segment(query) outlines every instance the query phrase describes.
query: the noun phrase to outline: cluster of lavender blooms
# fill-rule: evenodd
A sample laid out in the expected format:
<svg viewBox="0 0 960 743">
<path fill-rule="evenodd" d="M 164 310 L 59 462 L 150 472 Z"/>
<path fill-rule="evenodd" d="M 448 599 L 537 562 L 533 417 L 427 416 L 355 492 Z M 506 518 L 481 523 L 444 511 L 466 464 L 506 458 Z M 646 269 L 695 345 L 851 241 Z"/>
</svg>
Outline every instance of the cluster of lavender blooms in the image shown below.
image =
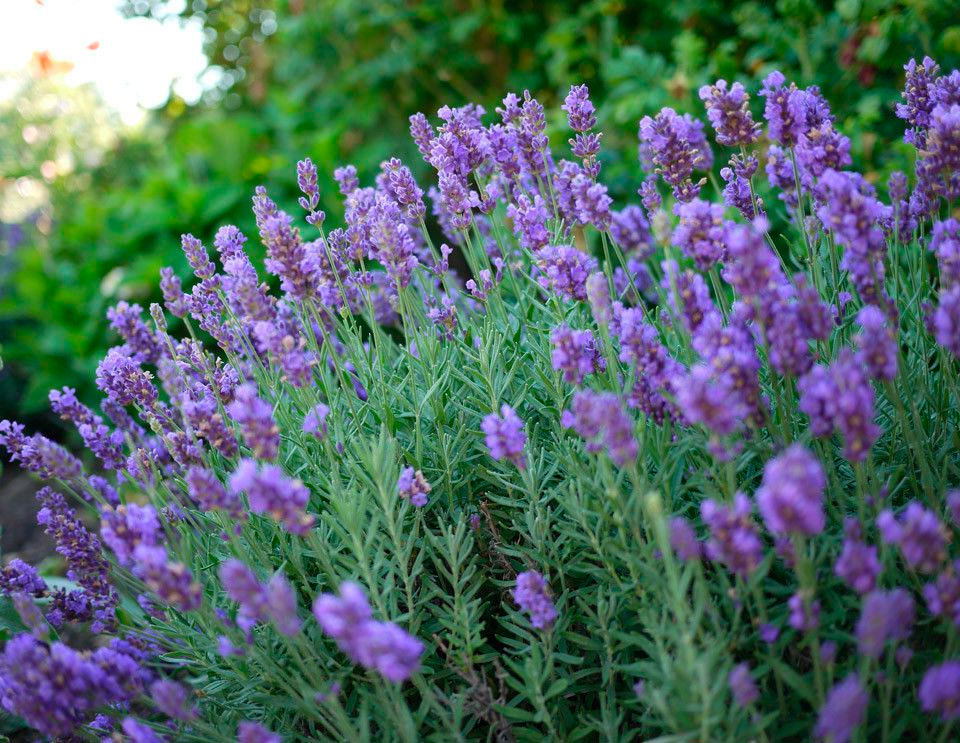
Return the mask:
<svg viewBox="0 0 960 743">
<path fill-rule="evenodd" d="M 753 101 L 743 84 L 721 80 L 700 90 L 708 123 L 668 108 L 639 121 L 639 202 L 616 207 L 601 178 L 601 134 L 587 85 L 573 85 L 564 101 L 570 159 L 554 156 L 543 107 L 528 93 L 507 95 L 493 117 L 474 104 L 411 116 L 409 132 L 437 183 L 425 190 L 400 159 L 385 160 L 370 187 L 347 165 L 332 174 L 343 200 L 344 225 L 327 225 L 327 187 L 309 158 L 296 164 L 303 226 L 261 187 L 252 195 L 256 231 L 265 251 L 266 281 L 246 251 L 247 236 L 230 224 L 212 236 L 215 257 L 195 235 L 181 239 L 192 286 L 171 267 L 161 270 L 162 307 L 120 302 L 106 317 L 122 342 L 107 352 L 95 375 L 104 397 L 96 413 L 67 388 L 50 392 L 51 408 L 83 439 L 90 468 L 59 444 L 12 421 L 0 421 L 0 443 L 12 461 L 49 483 L 38 492 L 40 523 L 56 544 L 66 579 L 55 580 L 16 558 L 0 567 L 0 591 L 23 625 L 0 649 L 0 705 L 47 737 L 145 741 L 206 739 L 261 743 L 302 740 L 617 737 L 622 733 L 713 739 L 948 739 L 960 711 L 960 558 L 952 541 L 960 522 L 960 466 L 955 434 L 960 403 L 960 221 L 947 215 L 960 205 L 960 71 L 944 75 L 930 58 L 907 64 L 903 102 L 895 108 L 916 151 L 915 173 L 893 173 L 885 192 L 852 168 L 851 147 L 819 89 L 798 87 L 773 70 Z M 725 185 L 712 195 L 706 184 L 716 167 Z M 71 648 L 63 638 L 92 636 L 95 643 Z M 470 275 L 451 267 L 457 251 Z"/>
</svg>

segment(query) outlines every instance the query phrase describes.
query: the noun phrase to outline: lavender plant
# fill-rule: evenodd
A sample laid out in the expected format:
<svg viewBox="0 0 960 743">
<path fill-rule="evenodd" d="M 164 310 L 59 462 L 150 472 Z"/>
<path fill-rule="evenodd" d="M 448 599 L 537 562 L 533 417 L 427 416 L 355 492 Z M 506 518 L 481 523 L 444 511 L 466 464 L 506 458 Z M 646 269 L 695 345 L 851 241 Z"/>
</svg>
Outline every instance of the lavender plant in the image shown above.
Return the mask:
<svg viewBox="0 0 960 743">
<path fill-rule="evenodd" d="M 75 425 L 97 463 L 93 473 L 62 447 L 9 421 L 0 422 L 0 442 L 13 460 L 45 480 L 40 518 L 68 567 L 58 581 L 15 559 L 0 570 L 0 586 L 21 619 L 0 653 L 0 704 L 48 737 L 142 741 L 565 740 L 949 740 L 960 712 L 960 557 L 950 542 L 960 523 L 957 410 L 960 406 L 960 225 L 949 215 L 960 195 L 960 71 L 945 75 L 929 59 L 909 63 L 900 115 L 918 152 L 912 188 L 903 173 L 890 179 L 886 204 L 870 182 L 850 167 L 849 145 L 817 88 L 799 89 L 774 72 L 763 84 L 763 127 L 743 86 L 719 81 L 701 91 L 718 155 L 703 123 L 666 109 L 640 122 L 641 203 L 615 208 L 601 179 L 601 139 L 587 86 L 573 86 L 565 102 L 572 159 L 556 159 L 545 138 L 545 112 L 530 95 L 507 95 L 492 118 L 477 104 L 411 116 L 411 135 L 438 177 L 426 196 L 446 241 L 436 246 L 427 225 L 424 191 L 399 159 L 385 162 L 374 186 L 361 186 L 351 166 L 334 173 L 345 203 L 345 226 L 329 229 L 317 195 L 323 182 L 309 159 L 296 165 L 305 227 L 258 188 L 252 204 L 275 295 L 245 252 L 246 235 L 227 225 L 212 238 L 219 261 L 192 235 L 182 240 L 195 279 L 189 292 L 170 268 L 161 273 L 166 309 L 184 328 L 171 335 L 163 308 L 120 304 L 108 316 L 124 343 L 110 350 L 96 371 L 103 417 L 66 389 L 50 393 L 53 410 Z M 726 160 L 723 189 L 711 175 L 714 161 Z M 92 509 L 100 522 L 92 531 L 80 516 Z M 470 275 L 450 267 L 456 251 Z"/>
</svg>

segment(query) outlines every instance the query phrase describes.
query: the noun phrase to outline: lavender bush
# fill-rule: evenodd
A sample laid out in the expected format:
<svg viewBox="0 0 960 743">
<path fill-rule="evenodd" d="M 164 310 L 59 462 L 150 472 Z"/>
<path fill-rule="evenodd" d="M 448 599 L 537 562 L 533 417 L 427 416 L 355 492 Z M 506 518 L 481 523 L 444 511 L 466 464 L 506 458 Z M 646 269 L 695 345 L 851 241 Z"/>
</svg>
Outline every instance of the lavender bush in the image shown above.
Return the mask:
<svg viewBox="0 0 960 743">
<path fill-rule="evenodd" d="M 0 441 L 12 460 L 47 480 L 39 518 L 67 565 L 66 580 L 49 578 L 16 559 L 1 569 L 0 586 L 20 620 L 0 653 L 0 703 L 50 738 L 147 741 L 566 740 L 950 740 L 960 711 L 960 559 L 950 541 L 960 522 L 958 432 L 960 328 L 960 222 L 948 215 L 960 196 L 960 71 L 945 75 L 930 59 L 909 64 L 900 115 L 917 153 L 915 178 L 896 173 L 881 199 L 875 186 L 851 168 L 850 146 L 817 88 L 799 89 L 774 72 L 761 89 L 764 127 L 744 86 L 720 81 L 701 90 L 709 125 L 667 109 L 640 122 L 641 203 L 615 209 L 602 182 L 601 138 L 586 86 L 573 86 L 564 106 L 572 132 L 567 160 L 548 149 L 543 108 L 528 95 L 508 94 L 492 118 L 475 104 L 411 117 L 411 135 L 438 178 L 426 193 L 399 159 L 385 162 L 374 186 L 361 186 L 350 165 L 333 174 L 345 201 L 345 226 L 331 229 L 317 204 L 324 182 L 308 159 L 296 166 L 305 226 L 258 188 L 252 204 L 275 295 L 245 252 L 246 235 L 227 225 L 212 237 L 218 260 L 192 235 L 182 241 L 195 280 L 188 292 L 171 269 L 162 273 L 166 312 L 182 320 L 183 338 L 170 335 L 163 308 L 118 304 L 108 318 L 123 340 L 98 366 L 102 416 L 65 388 L 49 396 L 55 413 L 74 423 L 97 463 L 95 475 L 59 445 L 10 421 L 0 422 Z M 428 203 L 447 240 L 436 247 L 426 226 Z M 469 279 L 450 267 L 455 252 L 469 265 Z M 90 530 L 81 514 L 96 509 L 100 529 Z"/>
</svg>

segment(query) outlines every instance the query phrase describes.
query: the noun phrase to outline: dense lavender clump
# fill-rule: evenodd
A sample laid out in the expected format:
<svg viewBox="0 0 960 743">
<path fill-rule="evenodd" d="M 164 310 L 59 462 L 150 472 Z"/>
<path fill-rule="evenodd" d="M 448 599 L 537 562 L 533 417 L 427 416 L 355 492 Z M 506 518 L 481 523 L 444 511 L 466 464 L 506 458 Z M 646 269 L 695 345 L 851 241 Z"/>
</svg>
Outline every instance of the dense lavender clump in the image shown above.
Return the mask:
<svg viewBox="0 0 960 743">
<path fill-rule="evenodd" d="M 638 204 L 616 202 L 601 175 L 602 120 L 585 84 L 572 85 L 555 117 L 527 91 L 507 94 L 492 115 L 474 103 L 410 117 L 410 134 L 431 175 L 418 181 L 421 167 L 389 157 L 367 184 L 368 163 L 338 168 L 329 179 L 306 157 L 295 168 L 300 212 L 257 188 L 252 203 L 260 248 L 234 227 L 181 242 L 192 277 L 161 269 L 162 306 L 119 301 L 106 317 L 119 339 L 96 369 L 100 408 L 67 387 L 50 392 L 50 407 L 90 452 L 81 460 L 49 436 L 0 420 L 0 444 L 11 460 L 41 480 L 38 519 L 58 557 L 34 567 L 15 557 L 0 566 L 0 706 L 44 734 L 64 740 L 344 740 L 573 739 L 824 740 L 949 739 L 960 710 L 960 664 L 953 658 L 960 619 L 960 486 L 955 434 L 960 410 L 960 76 L 927 59 L 908 63 L 900 115 L 916 153 L 913 173 L 893 171 L 884 194 L 852 162 L 871 142 L 847 138 L 822 93 L 770 72 L 759 91 L 721 79 L 699 91 L 717 146 L 729 149 L 717 184 L 704 123 L 668 108 L 639 121 Z M 322 208 L 336 188 L 343 197 L 343 224 L 331 226 Z M 566 154 L 550 149 L 557 130 L 572 132 Z M 753 118 L 750 93 L 762 100 L 763 120 Z"/>
</svg>

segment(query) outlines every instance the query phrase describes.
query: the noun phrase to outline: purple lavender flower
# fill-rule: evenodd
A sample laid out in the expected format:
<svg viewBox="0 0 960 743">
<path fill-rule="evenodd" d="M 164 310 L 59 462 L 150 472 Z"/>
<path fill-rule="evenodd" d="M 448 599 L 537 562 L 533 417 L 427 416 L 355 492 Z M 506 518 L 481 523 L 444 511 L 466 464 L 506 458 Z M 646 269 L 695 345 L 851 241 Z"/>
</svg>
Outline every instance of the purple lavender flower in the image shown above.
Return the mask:
<svg viewBox="0 0 960 743">
<path fill-rule="evenodd" d="M 734 380 L 727 375 L 716 373 L 712 364 L 698 364 L 690 368 L 689 372 L 673 378 L 671 382 L 676 404 L 686 421 L 691 424 L 701 424 L 716 436 L 728 436 L 741 428 L 751 411 L 734 385 Z"/>
<path fill-rule="evenodd" d="M 107 310 L 107 316 L 110 326 L 125 340 L 124 351 L 138 362 L 154 364 L 164 353 L 162 342 L 155 332 L 150 330 L 142 318 L 143 310 L 138 304 L 132 304 L 122 301 Z"/>
<path fill-rule="evenodd" d="M 595 108 L 589 98 L 589 92 L 586 85 L 571 86 L 562 108 L 568 115 L 568 123 L 570 127 L 576 134 L 574 138 L 568 140 L 574 155 L 582 159 L 586 173 L 594 179 L 599 174 L 600 166 L 596 158 L 600 148 L 600 140 L 603 134 L 588 132 L 596 126 Z"/>
<path fill-rule="evenodd" d="M 165 306 L 170 313 L 179 318 L 184 317 L 188 311 L 188 300 L 182 289 L 181 279 L 175 275 L 172 267 L 163 267 L 160 271 L 161 277 L 160 286 Z"/>
<path fill-rule="evenodd" d="M 140 505 L 133 503 L 118 506 L 114 509 L 104 509 L 101 513 L 101 538 L 114 553 L 121 565 L 128 565 L 132 562 L 134 550 L 141 544 L 152 546 L 157 544 L 160 533 L 160 526 L 155 508 L 151 505 Z"/>
<path fill-rule="evenodd" d="M 7 595 L 18 594 L 27 594 L 39 597 L 45 594 L 47 590 L 46 582 L 41 578 L 34 567 L 15 557 L 5 566 L 0 569 L 0 591 Z"/>
<path fill-rule="evenodd" d="M 788 86 L 782 73 L 774 70 L 763 81 L 763 86 L 759 95 L 765 99 L 764 117 L 768 125 L 768 134 L 771 140 L 785 147 L 795 146 L 799 138 L 805 131 L 805 126 L 808 122 L 808 110 L 810 102 L 806 93 L 800 90 L 792 83 Z"/>
<path fill-rule="evenodd" d="M 797 383 L 800 394 L 799 409 L 810 417 L 812 433 L 816 436 L 827 436 L 836 428 L 844 434 L 844 456 L 853 463 L 865 459 L 873 443 L 879 435 L 880 429 L 874 422 L 875 410 L 874 406 L 875 394 L 863 365 L 850 350 L 844 348 L 829 368 L 817 364 Z"/>
<path fill-rule="evenodd" d="M 805 447 L 795 443 L 777 457 L 768 461 L 765 466 L 762 483 L 756 494 L 758 507 L 768 529 L 775 535 L 796 534 L 814 535 L 820 533 L 825 525 L 825 515 L 823 509 L 823 495 L 827 484 L 823 469 L 818 459 Z"/>
<path fill-rule="evenodd" d="M 9 639 L 0 655 L 0 704 L 9 712 L 20 717 L 43 734 L 54 736 L 68 736 L 76 732 L 78 727 L 93 718 L 95 710 L 107 705 L 128 702 L 140 692 L 140 668 L 132 658 L 107 647 L 101 648 L 87 657 L 59 642 L 47 645 L 27 632 Z"/>
<path fill-rule="evenodd" d="M 558 615 L 549 591 L 549 587 L 546 581 L 540 573 L 532 569 L 518 574 L 516 578 L 516 586 L 512 593 L 515 603 L 530 614 L 531 624 L 538 629 L 548 629 L 553 623 Z"/>
<path fill-rule="evenodd" d="M 151 382 L 151 375 L 147 372 L 143 371 L 138 363 L 115 347 L 110 350 L 97 367 L 96 376 L 96 384 L 112 401 L 122 406 L 136 404 L 147 409 L 152 409 L 157 399 L 157 391 Z"/>
<path fill-rule="evenodd" d="M 868 695 L 856 674 L 851 674 L 842 681 L 837 683 L 829 692 L 823 706 L 820 711 L 813 734 L 820 740 L 829 741 L 829 743 L 847 743 L 858 726 L 862 723 L 869 701 Z"/>
<path fill-rule="evenodd" d="M 202 280 L 211 278 L 214 274 L 216 270 L 215 265 L 210 260 L 206 250 L 200 241 L 192 235 L 188 234 L 181 235 L 181 243 L 183 251 L 191 268 L 198 279 Z"/>
<path fill-rule="evenodd" d="M 712 166 L 713 156 L 704 136 L 702 123 L 693 119 L 687 114 L 680 116 L 671 108 L 664 108 L 653 118 L 646 116 L 639 123 L 639 139 L 649 155 L 657 173 L 670 185 L 677 200 L 685 202 L 697 196 L 705 178 L 695 183 L 691 180 L 694 170 L 707 170 Z"/>
<path fill-rule="evenodd" d="M 261 283 L 256 270 L 246 255 L 242 253 L 224 260 L 224 270 L 225 274 L 222 278 L 222 286 L 228 303 L 233 312 L 246 323 L 271 322 L 276 318 L 275 300 L 267 294 L 266 285 Z"/>
<path fill-rule="evenodd" d="M 359 188 L 359 182 L 356 167 L 352 165 L 339 167 L 334 170 L 333 176 L 338 185 L 340 193 L 344 196 L 348 196 Z M 410 117 L 412 122 L 414 117 Z"/>
<path fill-rule="evenodd" d="M 758 633 L 763 642 L 769 645 L 775 643 L 779 636 L 780 632 L 779 628 L 774 625 L 769 623 L 765 623 L 760 625 Z"/>
<path fill-rule="evenodd" d="M 901 171 L 893 171 L 888 180 L 888 194 L 891 201 L 892 209 L 891 217 L 883 226 L 886 234 L 895 238 L 902 244 L 910 243 L 918 225 L 916 215 L 912 212 L 908 198 L 908 180 L 906 174 Z"/>
<path fill-rule="evenodd" d="M 752 172 L 748 175 L 742 174 L 737 167 L 725 167 L 720 170 L 720 175 L 725 184 L 722 194 L 724 205 L 738 210 L 744 218 L 751 221 L 764 215 L 763 202 L 761 198 L 755 196 L 752 190 L 750 179 Z M 755 172 L 757 165 L 757 158 L 751 156 L 748 160 Z M 732 166 L 739 161 L 736 156 L 730 160 Z"/>
<path fill-rule="evenodd" d="M 196 717 L 198 710 L 189 702 L 189 690 L 183 685 L 170 679 L 159 679 L 150 685 L 150 694 L 156 708 L 165 715 L 176 720 L 188 721 Z"/>
<path fill-rule="evenodd" d="M 302 426 L 302 430 L 306 433 L 313 435 L 320 439 L 325 437 L 327 433 L 327 426 L 326 419 L 330 411 L 329 407 L 323 403 L 319 403 L 308 411 L 304 418 Z"/>
<path fill-rule="evenodd" d="M 227 407 L 227 411 L 243 430 L 245 442 L 250 448 L 256 458 L 270 460 L 277 459 L 280 441 L 279 429 L 273 419 L 271 407 L 258 396 L 256 387 L 251 384 L 244 384 L 237 388 L 234 400 Z"/>
<path fill-rule="evenodd" d="M 821 645 L 820 652 L 820 660 L 823 665 L 827 667 L 833 666 L 835 662 L 838 649 L 837 643 L 833 641 L 826 641 Z"/>
<path fill-rule="evenodd" d="M 547 246 L 550 239 L 550 234 L 546 226 L 549 216 L 549 212 L 543 200 L 538 194 L 534 195 L 532 201 L 526 194 L 521 194 L 516 197 L 516 202 L 507 206 L 507 216 L 513 223 L 514 233 L 519 237 L 521 246 L 535 252 Z"/>
<path fill-rule="evenodd" d="M 613 317 L 613 313 L 610 295 L 609 283 L 604 273 L 599 271 L 590 274 L 585 283 L 585 293 L 595 321 L 602 327 L 609 325 Z"/>
<path fill-rule="evenodd" d="M 582 133 L 588 131 L 596 126 L 595 108 L 589 98 L 589 91 L 587 85 L 572 85 L 561 108 L 567 113 L 568 124 L 573 131 Z"/>
<path fill-rule="evenodd" d="M 141 543 L 135 549 L 133 554 L 135 575 L 141 578 L 148 588 L 166 603 L 183 612 L 194 610 L 200 607 L 202 600 L 202 586 L 193 577 L 189 569 L 183 563 L 169 561 L 164 547 Z"/>
<path fill-rule="evenodd" d="M 580 385 L 586 376 L 606 368 L 606 363 L 596 338 L 589 330 L 574 330 L 565 324 L 559 326 L 552 331 L 550 337 L 552 347 L 551 358 L 553 369 L 561 372 L 566 383 Z"/>
<path fill-rule="evenodd" d="M 679 223 L 672 236 L 672 241 L 689 257 L 693 259 L 698 269 L 706 272 L 719 261 L 723 259 L 726 251 L 726 237 L 729 223 L 723 219 L 724 210 L 722 205 L 714 204 L 698 199 L 694 199 L 676 206 Z"/>
<path fill-rule="evenodd" d="M 701 505 L 701 515 L 710 531 L 710 538 L 706 544 L 705 551 L 707 557 L 711 560 L 723 563 L 731 571 L 743 577 L 748 576 L 757 566 L 762 558 L 764 549 L 755 525 L 750 517 L 752 509 L 750 501 L 745 494 L 738 492 L 735 496 L 733 506 L 722 505 L 711 499 L 705 500 Z"/>
<path fill-rule="evenodd" d="M 934 512 L 926 509 L 918 503 L 911 501 L 899 517 L 895 517 L 891 510 L 885 510 L 878 515 L 876 523 L 885 543 L 898 545 L 908 566 L 921 573 L 933 574 L 946 558 L 946 546 L 949 538 L 949 534 Z"/>
<path fill-rule="evenodd" d="M 422 507 L 426 505 L 428 501 L 428 496 L 431 491 L 431 486 L 420 470 L 416 470 L 412 467 L 405 467 L 401 472 L 397 484 L 397 493 L 400 498 L 407 499 L 416 507 Z"/>
<path fill-rule="evenodd" d="M 73 509 L 69 508 L 63 495 L 46 486 L 36 493 L 36 497 L 41 506 L 36 521 L 55 542 L 57 552 L 66 559 L 68 568 L 66 576 L 80 585 L 88 598 L 92 608 L 110 610 L 119 603 L 119 598 L 108 577 L 109 564 L 104 557 L 101 541 L 86 528 Z"/>
<path fill-rule="evenodd" d="M 741 225 L 731 226 L 725 236 L 725 244 L 727 252 L 727 260 L 722 273 L 723 278 L 732 285 L 744 300 L 759 303 L 776 289 L 787 282 L 778 259 L 763 239 L 763 232 L 766 227 L 765 221 L 760 220 L 751 226 Z"/>
<path fill-rule="evenodd" d="M 844 527 L 846 535 L 841 552 L 834 566 L 834 572 L 839 577 L 856 592 L 862 595 L 874 590 L 878 578 L 883 570 L 879 561 L 876 547 L 867 544 L 861 540 L 861 534 L 859 523 L 854 519 L 847 519 Z"/>
<path fill-rule="evenodd" d="M 952 660 L 930 667 L 925 673 L 918 690 L 918 697 L 925 712 L 938 713 L 945 722 L 960 718 L 960 662 Z"/>
<path fill-rule="evenodd" d="M 231 599 L 240 605 L 240 612 L 238 616 L 238 624 L 244 627 L 251 626 L 258 622 L 266 622 L 269 618 L 269 604 L 266 590 L 252 570 L 243 563 L 235 559 L 230 559 L 222 564 L 219 569 L 219 576 L 225 590 Z"/>
<path fill-rule="evenodd" d="M 930 250 L 935 253 L 937 258 L 942 286 L 948 290 L 960 284 L 960 222 L 952 217 L 945 220 L 933 222 L 930 243 Z"/>
<path fill-rule="evenodd" d="M 566 161 L 561 161 L 559 171 L 553 178 L 553 185 L 558 214 L 565 222 L 568 227 L 573 224 L 591 225 L 602 231 L 608 229 L 612 216 L 610 209 L 612 201 L 607 192 L 606 186 L 597 182 L 579 165 Z"/>
<path fill-rule="evenodd" d="M 368 218 L 370 247 L 368 255 L 382 264 L 395 287 L 402 288 L 408 285 L 419 262 L 416 253 L 416 248 L 411 229 L 405 220 L 397 202 L 385 194 L 378 193 Z"/>
<path fill-rule="evenodd" d="M 490 413 L 483 419 L 481 427 L 485 435 L 485 442 L 492 458 L 496 460 L 508 460 L 521 470 L 526 467 L 524 452 L 526 437 L 523 421 L 519 418 L 511 406 L 503 403 L 499 416 L 495 413 Z"/>
<path fill-rule="evenodd" d="M 615 242 L 621 247 L 624 252 L 642 260 L 648 256 L 653 249 L 649 223 L 642 208 L 636 205 L 629 205 L 620 211 L 611 212 L 610 233 Z"/>
<path fill-rule="evenodd" d="M 884 258 L 886 245 L 880 224 L 891 217 L 892 209 L 883 205 L 876 199 L 873 187 L 858 174 L 827 169 L 820 177 L 814 190 L 817 207 L 817 215 L 825 228 L 833 233 L 838 243 L 845 248 L 841 267 L 850 272 L 851 278 L 865 304 L 879 304 L 883 301 Z"/>
<path fill-rule="evenodd" d="M 282 573 L 277 572 L 270 579 L 264 587 L 268 615 L 279 633 L 286 636 L 293 636 L 299 632 L 302 625 L 298 615 L 297 600 L 296 593 L 293 587 Z"/>
<path fill-rule="evenodd" d="M 311 271 L 306 248 L 297 229 L 292 224 L 292 217 L 284 212 L 276 211 L 265 215 L 257 222 L 262 242 L 266 248 L 267 255 L 264 264 L 269 272 L 280 277 L 282 290 L 299 300 L 314 297 L 317 288 L 315 272 Z"/>
<path fill-rule="evenodd" d="M 955 69 L 948 74 L 942 75 L 936 79 L 931 94 L 932 101 L 936 104 L 949 106 L 955 104 L 960 103 L 960 70 Z"/>
<path fill-rule="evenodd" d="M 50 390 L 49 397 L 52 410 L 63 420 L 73 422 L 86 445 L 98 458 L 106 469 L 117 470 L 122 468 L 125 460 L 122 449 L 123 439 L 123 432 L 111 432 L 103 423 L 102 419 L 77 400 L 74 389 L 65 387 L 60 390 Z"/>
<path fill-rule="evenodd" d="M 750 668 L 748 663 L 744 662 L 735 666 L 728 676 L 728 682 L 735 701 L 740 707 L 747 708 L 755 702 L 759 697 L 759 692 L 753 679 L 750 672 Z"/>
<path fill-rule="evenodd" d="M 708 119 L 716 132 L 716 139 L 719 144 L 731 147 L 746 146 L 756 141 L 761 131 L 761 126 L 753 121 L 749 108 L 749 97 L 741 83 L 735 82 L 728 88 L 728 82 L 720 78 L 714 85 L 706 85 L 700 88 L 699 97 L 705 104 Z"/>
<path fill-rule="evenodd" d="M 682 517 L 677 516 L 672 518 L 669 523 L 670 531 L 670 543 L 672 548 L 681 560 L 689 562 L 699 560 L 703 553 L 703 546 L 699 541 L 692 525 L 688 520 Z"/>
<path fill-rule="evenodd" d="M 248 721 L 243 721 L 239 723 L 237 730 L 237 743 L 283 743 L 280 736 L 270 731 L 265 727 L 259 723 Z"/>
<path fill-rule="evenodd" d="M 302 194 L 298 201 L 299 205 L 308 213 L 306 220 L 309 224 L 316 226 L 323 223 L 326 214 L 321 210 L 317 210 L 319 198 L 318 175 L 316 165 L 308 158 L 297 162 L 297 178 L 298 186 Z"/>
<path fill-rule="evenodd" d="M 661 263 L 664 275 L 660 284 L 666 292 L 669 305 L 673 312 L 680 317 L 687 332 L 696 339 L 701 326 L 709 315 L 716 315 L 711 325 L 722 325 L 722 319 L 718 314 L 706 283 L 701 275 L 695 271 L 688 269 L 680 271 L 676 261 L 666 260 Z"/>
<path fill-rule="evenodd" d="M 587 451 L 596 452 L 605 446 L 612 461 L 619 467 L 625 467 L 635 462 L 638 452 L 638 445 L 635 438 L 633 421 L 624 411 L 617 396 L 607 393 L 596 393 L 586 388 L 574 394 L 570 410 L 564 411 L 561 417 L 561 423 L 564 427 L 572 428 L 581 436 L 587 440 Z"/>
<path fill-rule="evenodd" d="M 931 614 L 951 620 L 956 626 L 960 627 L 960 561 L 955 561 L 937 575 L 936 579 L 923 587 L 923 594 Z"/>
<path fill-rule="evenodd" d="M 377 183 L 382 185 L 384 190 L 393 197 L 399 205 L 406 207 L 406 212 L 410 219 L 416 221 L 421 219 L 426 211 L 423 199 L 423 192 L 417 184 L 409 168 L 396 158 L 392 158 L 380 164 L 384 178 Z"/>
<path fill-rule="evenodd" d="M 217 230 L 214 239 L 214 245 L 220 256 L 221 262 L 225 264 L 228 259 L 243 256 L 244 254 L 244 245 L 248 238 L 236 227 L 232 225 L 224 225 Z"/>
<path fill-rule="evenodd" d="M 642 308 L 623 308 L 618 302 L 610 325 L 611 333 L 618 337 L 620 348 L 619 359 L 625 363 L 636 363 L 637 376 L 628 402 L 630 406 L 641 410 L 659 424 L 666 419 L 674 419 L 677 414 L 676 408 L 663 396 L 663 391 L 670 389 L 670 381 L 682 372 L 680 367 L 663 346 L 656 328 L 645 321 Z"/>
<path fill-rule="evenodd" d="M 121 728 L 127 739 L 130 743 L 165 743 L 166 739 L 155 732 L 151 727 L 140 721 L 132 717 L 126 717 L 121 724 Z"/>
<path fill-rule="evenodd" d="M 804 131 L 800 136 L 796 148 L 796 157 L 798 166 L 801 170 L 804 182 L 809 182 L 809 176 L 819 177 L 828 169 L 839 170 L 851 164 L 850 149 L 850 139 L 836 131 L 832 123 L 828 121 Z"/>
<path fill-rule="evenodd" d="M 28 437 L 23 434 L 23 424 L 0 419 L 0 445 L 7 449 L 10 461 L 17 463 L 24 469 L 46 479 L 59 479 L 70 482 L 80 478 L 83 469 L 80 461 L 61 446 L 38 433 Z"/>
<path fill-rule="evenodd" d="M 339 595 L 326 593 L 317 597 L 313 607 L 313 612 L 324 633 L 334 639 L 340 649 L 354 661 L 369 669 L 377 671 L 388 680 L 397 683 L 405 680 L 418 670 L 424 647 L 420 641 L 393 623 L 381 622 L 372 619 L 372 611 L 362 588 L 353 582 L 345 582 L 340 585 Z"/>
<path fill-rule="evenodd" d="M 293 534 L 304 535 L 313 525 L 316 519 L 305 512 L 309 499 L 310 493 L 300 480 L 288 478 L 281 468 L 270 464 L 259 466 L 253 459 L 243 459 L 230 479 L 229 484 L 230 491 L 236 495 L 246 491 L 250 508 L 253 513 L 268 515 L 282 524 L 286 530 Z"/>
<path fill-rule="evenodd" d="M 771 145 L 767 152 L 767 161 L 764 169 L 768 180 L 771 186 L 779 191 L 778 198 L 787 205 L 788 213 L 792 213 L 796 208 L 798 204 L 796 188 L 796 180 L 793 166 L 787 152 L 783 149 L 775 145 Z"/>
<path fill-rule="evenodd" d="M 776 371 L 786 376 L 798 377 L 809 371 L 814 360 L 809 348 L 812 341 L 827 339 L 831 326 L 831 316 L 828 307 L 824 304 L 815 288 L 807 285 L 802 274 L 794 278 L 795 287 L 783 284 L 764 296 L 759 307 L 760 318 L 765 328 L 771 366 Z"/>
<path fill-rule="evenodd" d="M 879 658 L 887 641 L 891 639 L 897 641 L 905 639 L 909 634 L 915 619 L 915 608 L 913 600 L 905 589 L 898 588 L 890 591 L 874 591 L 865 596 L 861 614 L 856 627 L 856 635 L 860 652 L 865 656 L 875 659 Z"/>
<path fill-rule="evenodd" d="M 915 145 L 918 149 L 924 147 L 926 131 L 930 124 L 930 116 L 934 106 L 933 93 L 940 66 L 931 57 L 925 57 L 919 65 L 913 57 L 904 67 L 906 74 L 905 85 L 902 96 L 906 102 L 896 104 L 896 115 L 907 122 L 912 127 L 905 132 L 904 141 Z"/>
<path fill-rule="evenodd" d="M 955 526 L 960 527 L 960 489 L 956 489 L 947 493 L 945 499 L 950 516 Z"/>
<path fill-rule="evenodd" d="M 184 418 L 196 435 L 205 440 L 224 457 L 232 457 L 236 455 L 238 450 L 238 445 L 232 430 L 224 421 L 215 398 L 206 385 L 199 385 L 190 392 L 190 396 L 182 400 L 180 408 Z"/>
<path fill-rule="evenodd" d="M 277 322 L 260 321 L 254 324 L 250 334 L 258 349 L 267 354 L 272 362 L 283 371 L 282 379 L 296 387 L 306 387 L 312 383 L 311 353 L 305 351 L 306 340 L 298 331 L 283 327 L 282 314 L 287 306 L 282 302 L 278 307 L 281 311 L 278 315 Z"/>
<path fill-rule="evenodd" d="M 930 330 L 939 344 L 956 356 L 960 358 L 960 284 L 950 289 L 941 293 L 938 307 L 929 318 Z"/>
<path fill-rule="evenodd" d="M 426 315 L 434 323 L 440 336 L 452 341 L 456 336 L 456 331 L 458 324 L 457 308 L 452 298 L 445 293 L 441 296 L 439 304 L 431 295 L 427 297 L 426 303 L 429 308 Z"/>
<path fill-rule="evenodd" d="M 898 349 L 895 329 L 889 327 L 887 318 L 881 310 L 874 306 L 869 305 L 862 308 L 858 314 L 857 320 L 862 329 L 855 339 L 860 352 L 860 356 L 872 378 L 886 380 L 896 379 Z"/>
<path fill-rule="evenodd" d="M 233 519 L 244 519 L 245 515 L 242 500 L 234 493 L 228 493 L 215 473 L 201 466 L 192 466 L 187 471 L 185 478 L 190 498 L 199 505 L 202 510 L 209 511 L 218 509 L 226 511 Z"/>
<path fill-rule="evenodd" d="M 821 606 L 819 601 L 810 596 L 808 592 L 801 590 L 792 595 L 788 601 L 789 616 L 788 621 L 791 627 L 800 632 L 811 632 L 819 627 Z"/>
</svg>

